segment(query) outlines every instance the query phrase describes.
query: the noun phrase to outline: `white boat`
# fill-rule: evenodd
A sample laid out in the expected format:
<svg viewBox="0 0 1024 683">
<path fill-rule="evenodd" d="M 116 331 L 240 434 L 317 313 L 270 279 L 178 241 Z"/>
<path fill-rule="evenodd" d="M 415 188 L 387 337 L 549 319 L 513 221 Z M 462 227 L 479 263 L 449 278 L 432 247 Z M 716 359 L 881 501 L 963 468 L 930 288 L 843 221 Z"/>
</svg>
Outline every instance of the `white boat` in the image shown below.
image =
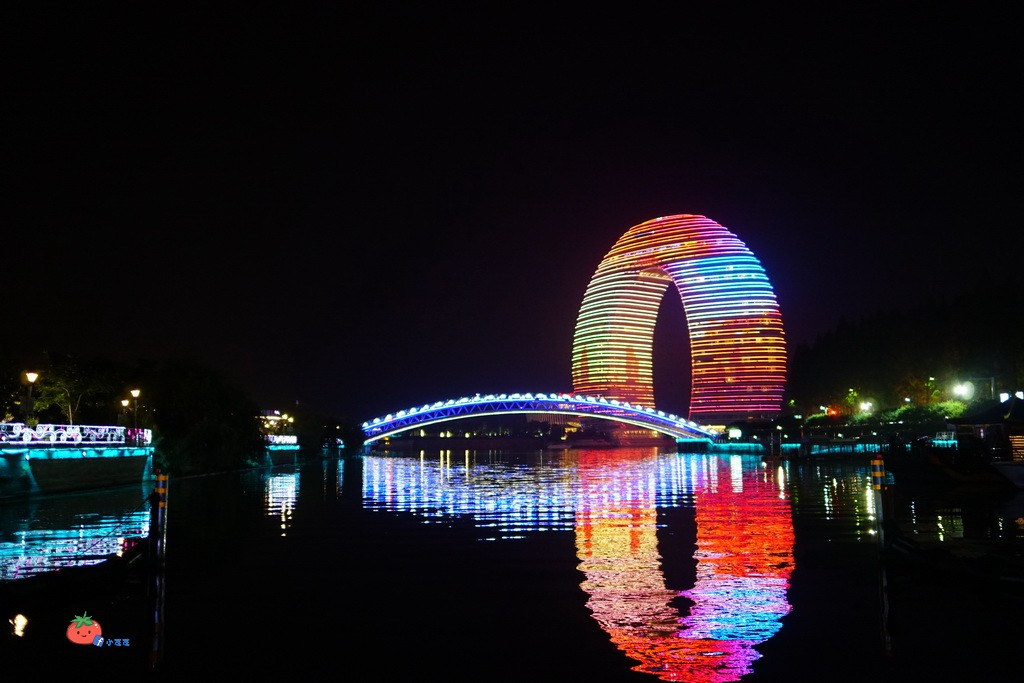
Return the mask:
<svg viewBox="0 0 1024 683">
<path fill-rule="evenodd" d="M 1012 483 L 1019 488 L 1024 489 L 1024 461 L 995 461 L 990 464 Z"/>
</svg>

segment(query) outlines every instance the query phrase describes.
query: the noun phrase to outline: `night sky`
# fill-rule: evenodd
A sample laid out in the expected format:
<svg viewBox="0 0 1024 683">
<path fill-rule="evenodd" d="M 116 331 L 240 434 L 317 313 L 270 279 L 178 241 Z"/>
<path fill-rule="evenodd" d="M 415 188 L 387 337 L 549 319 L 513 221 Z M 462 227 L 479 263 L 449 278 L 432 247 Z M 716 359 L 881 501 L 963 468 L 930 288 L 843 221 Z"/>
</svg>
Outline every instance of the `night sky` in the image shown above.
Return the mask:
<svg viewBox="0 0 1024 683">
<path fill-rule="evenodd" d="M 978 280 L 1015 272 L 1021 255 L 1021 28 L 1015 16 L 975 8 L 826 10 L 806 15 L 771 4 L 752 10 L 678 12 L 679 3 L 596 5 L 456 3 L 250 3 L 191 8 L 70 3 L 4 10 L 2 119 L 5 345 L 14 356 L 61 349 L 125 360 L 193 356 L 220 370 L 264 408 L 305 407 L 358 420 L 426 402 L 476 393 L 569 390 L 572 331 L 585 288 L 601 258 L 630 226 L 676 212 L 703 214 L 731 229 L 760 259 L 774 285 L 790 344 L 807 344 L 845 319 L 911 306 Z M 685 324 L 677 294 L 669 294 L 655 339 L 658 407 L 683 412 L 688 394 Z"/>
</svg>

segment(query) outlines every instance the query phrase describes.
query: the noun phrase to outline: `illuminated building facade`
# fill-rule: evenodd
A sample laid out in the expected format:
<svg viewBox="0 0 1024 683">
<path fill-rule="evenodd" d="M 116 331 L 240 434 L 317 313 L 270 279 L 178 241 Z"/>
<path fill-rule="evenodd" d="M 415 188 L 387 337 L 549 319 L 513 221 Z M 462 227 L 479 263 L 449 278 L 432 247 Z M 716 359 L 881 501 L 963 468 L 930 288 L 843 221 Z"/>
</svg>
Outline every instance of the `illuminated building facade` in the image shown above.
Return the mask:
<svg viewBox="0 0 1024 683">
<path fill-rule="evenodd" d="M 657 218 L 632 227 L 613 246 L 598 267 L 584 295 L 575 330 L 572 355 L 572 380 L 576 394 L 595 395 L 643 406 L 654 406 L 652 363 L 653 334 L 659 307 L 666 290 L 673 283 L 682 298 L 690 340 L 692 377 L 689 417 L 700 424 L 719 424 L 737 419 L 774 416 L 780 408 L 786 373 L 785 339 L 780 312 L 769 280 L 754 254 L 730 230 L 703 216 L 686 214 Z"/>
</svg>

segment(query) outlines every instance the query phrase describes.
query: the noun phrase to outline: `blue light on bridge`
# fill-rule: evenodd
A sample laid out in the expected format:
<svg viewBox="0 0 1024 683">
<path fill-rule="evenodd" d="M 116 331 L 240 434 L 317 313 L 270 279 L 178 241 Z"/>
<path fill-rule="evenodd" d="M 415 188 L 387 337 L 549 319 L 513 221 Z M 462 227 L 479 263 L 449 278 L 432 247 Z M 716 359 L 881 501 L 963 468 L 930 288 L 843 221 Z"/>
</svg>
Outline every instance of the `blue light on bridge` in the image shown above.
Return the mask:
<svg viewBox="0 0 1024 683">
<path fill-rule="evenodd" d="M 489 414 L 542 413 L 568 414 L 612 420 L 658 431 L 678 439 L 715 438 L 714 432 L 693 422 L 654 408 L 596 396 L 555 393 L 479 394 L 410 408 L 367 421 L 362 424 L 366 444 L 414 427 Z"/>
</svg>

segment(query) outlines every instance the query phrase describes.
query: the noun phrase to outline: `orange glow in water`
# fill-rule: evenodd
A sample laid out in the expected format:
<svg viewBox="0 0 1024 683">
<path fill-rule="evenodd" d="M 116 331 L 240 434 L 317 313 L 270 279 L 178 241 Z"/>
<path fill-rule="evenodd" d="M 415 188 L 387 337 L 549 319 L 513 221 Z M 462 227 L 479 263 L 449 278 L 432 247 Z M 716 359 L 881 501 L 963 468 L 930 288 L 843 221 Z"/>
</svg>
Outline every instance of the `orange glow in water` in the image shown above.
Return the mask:
<svg viewBox="0 0 1024 683">
<path fill-rule="evenodd" d="M 753 647 L 774 635 L 781 626 L 780 619 L 791 610 L 785 597 L 793 564 L 793 533 L 790 504 L 772 471 L 743 470 L 740 459 L 725 460 L 715 456 L 687 456 L 684 487 L 692 493 L 697 522 L 696 581 L 691 589 L 679 592 L 666 588 L 658 546 L 654 478 L 644 481 L 642 462 L 651 457 L 638 449 L 631 458 L 618 450 L 613 461 L 600 451 L 581 452 L 579 460 L 581 506 L 577 509 L 577 552 L 585 578 L 581 588 L 590 595 L 587 606 L 618 648 L 639 663 L 633 668 L 672 681 L 733 682 L 751 671 L 751 665 L 760 655 Z M 623 467 L 624 458 L 634 460 L 637 467 Z"/>
</svg>

